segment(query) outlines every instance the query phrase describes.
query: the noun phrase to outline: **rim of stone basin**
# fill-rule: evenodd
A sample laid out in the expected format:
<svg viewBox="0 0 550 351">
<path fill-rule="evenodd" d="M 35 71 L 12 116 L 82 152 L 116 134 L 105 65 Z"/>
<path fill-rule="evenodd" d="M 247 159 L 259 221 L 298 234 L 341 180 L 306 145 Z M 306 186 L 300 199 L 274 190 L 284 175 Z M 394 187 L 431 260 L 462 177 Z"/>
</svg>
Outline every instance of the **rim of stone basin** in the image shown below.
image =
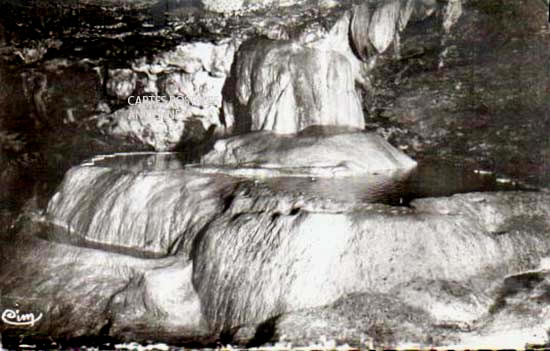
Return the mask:
<svg viewBox="0 0 550 351">
<path fill-rule="evenodd" d="M 141 172 L 153 173 L 171 171 L 190 171 L 207 175 L 220 174 L 241 178 L 252 179 L 260 179 L 284 177 L 316 178 L 370 177 L 401 178 L 405 177 L 415 169 L 417 165 L 409 168 L 389 169 L 384 169 L 372 171 L 357 172 L 348 162 L 342 162 L 338 164 L 331 164 L 315 166 L 292 167 L 269 164 L 262 164 L 250 163 L 234 165 L 223 165 L 196 163 L 186 163 L 183 159 L 179 160 L 176 158 L 184 153 L 174 151 L 154 152 L 144 151 L 146 152 L 123 152 L 108 154 L 97 155 L 82 162 L 78 167 L 93 167 L 116 168 L 123 168 L 100 163 L 104 161 L 107 162 L 118 157 L 146 156 L 172 156 L 181 163 L 181 167 L 177 167 L 162 169 L 155 169 L 154 166 L 150 169 L 143 169 Z"/>
<path fill-rule="evenodd" d="M 373 203 L 383 203 L 402 206 L 417 198 L 450 196 L 461 193 L 504 191 L 518 190 L 523 191 L 532 191 L 537 189 L 527 188 L 507 178 L 498 177 L 496 174 L 459 164 L 446 162 L 442 160 L 422 160 L 414 168 L 338 175 L 332 176 L 335 167 L 319 168 L 304 167 L 297 168 L 247 164 L 236 166 L 222 166 L 193 163 L 186 164 L 184 159 L 178 158 L 179 152 L 132 152 L 99 155 L 85 161 L 78 167 L 99 167 L 142 175 L 146 174 L 157 175 L 171 173 L 181 174 L 186 172 L 211 177 L 224 176 L 234 178 L 236 182 L 251 181 L 285 193 L 301 193 L 310 191 L 314 195 L 324 196 L 330 199 L 339 199 L 343 201 L 351 197 L 358 201 Z M 129 158 L 129 162 L 117 162 L 116 157 Z M 137 157 L 135 164 L 131 162 L 131 157 Z M 145 157 L 141 161 L 138 157 Z M 153 157 L 159 157 L 158 161 Z"/>
<path fill-rule="evenodd" d="M 148 155 L 152 156 L 163 155 L 175 155 L 179 154 L 178 152 L 166 151 L 162 152 L 145 151 L 141 152 L 121 152 L 110 154 L 103 154 L 97 155 L 85 160 L 77 166 L 93 166 L 100 167 L 102 166 L 95 163 L 103 160 L 117 157 L 122 156 L 143 156 Z"/>
</svg>

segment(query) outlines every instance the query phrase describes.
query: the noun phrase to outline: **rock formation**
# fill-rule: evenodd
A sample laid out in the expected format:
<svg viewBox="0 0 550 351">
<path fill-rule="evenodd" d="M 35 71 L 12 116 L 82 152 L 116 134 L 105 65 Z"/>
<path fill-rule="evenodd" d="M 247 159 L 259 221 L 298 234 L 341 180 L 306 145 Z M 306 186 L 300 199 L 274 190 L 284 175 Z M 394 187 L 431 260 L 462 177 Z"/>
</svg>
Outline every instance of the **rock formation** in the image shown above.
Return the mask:
<svg viewBox="0 0 550 351">
<path fill-rule="evenodd" d="M 218 330 L 231 329 L 242 325 L 258 323 L 287 312 L 329 304 L 348 294 L 373 292 L 390 293 L 417 280 L 454 281 L 464 282 L 486 274 L 477 284 L 488 289 L 492 286 L 491 280 L 538 264 L 541 256 L 546 254 L 550 248 L 547 235 L 549 213 L 542 197 L 514 194 L 474 194 L 443 200 L 421 200 L 411 203 L 414 210 L 406 215 L 364 210 L 344 213 L 323 209 L 277 208 L 276 212 L 266 209 L 262 212 L 241 208 L 229 208 L 227 213 L 212 223 L 198 244 L 194 256 L 194 283 L 204 305 L 204 311 L 212 326 Z M 429 313 L 435 320 L 440 315 L 436 304 L 424 305 L 419 299 L 411 299 L 404 293 L 406 303 Z M 520 209 L 529 207 L 529 220 L 542 230 L 533 232 L 519 230 L 518 221 L 527 214 Z M 463 313 L 451 313 L 442 318 L 460 324 Z M 437 203 L 441 201 L 456 206 L 453 210 Z M 484 213 L 498 213 L 496 219 Z M 433 204 L 437 212 L 424 206 Z M 521 211 L 519 218 L 511 213 Z M 509 202 L 508 208 L 498 208 Z"/>
<path fill-rule="evenodd" d="M 8 180 L 10 192 L 36 194 L 9 219 L 5 214 L 12 204 L 0 206 L 0 331 L 4 348 L 15 349 L 29 343 L 39 349 L 81 347 L 113 348 L 115 342 L 158 342 L 197 347 L 270 345 L 328 347 L 344 344 L 364 348 L 523 348 L 548 346 L 550 195 L 547 188 L 548 125 L 544 70 L 548 58 L 546 10 L 540 1 L 486 0 L 481 1 L 383 0 L 353 5 L 351 1 L 319 1 L 320 7 L 301 1 L 199 1 L 145 0 L 121 6 L 119 1 L 90 0 L 80 4 L 33 2 L 33 12 L 11 1 L 4 4 L 7 14 L 0 25 L 0 82 L 14 88 L 0 92 L 0 137 L 11 145 L 0 147 L 2 165 L 23 164 L 37 151 L 36 171 L 26 174 L 23 165 Z M 172 153 L 106 155 L 79 162 L 101 151 L 112 152 L 112 136 L 127 138 L 133 146 L 167 150 L 207 136 L 220 138 L 198 163 L 188 164 L 187 156 Z M 416 162 L 364 128 L 378 132 L 429 167 L 431 156 L 463 168 L 465 173 L 493 180 L 489 185 L 468 187 L 469 176 L 450 177 L 436 168 L 426 174 L 412 168 Z M 61 183 L 51 195 L 41 183 L 22 183 L 19 176 L 51 178 Z M 433 183 L 407 193 L 417 174 L 427 176 Z M 153 101 L 127 106 L 130 96 L 151 96 Z M 542 189 L 514 185 L 516 176 Z M 35 126 L 37 117 L 47 119 L 51 129 Z M 173 105 L 161 99 L 172 95 L 185 98 Z M 64 172 L 72 164 L 62 181 L 47 171 Z M 13 325 L 23 314 L 33 322 Z M 114 151 L 128 150 L 121 142 Z M 477 173 L 467 171 L 472 162 Z"/>
<path fill-rule="evenodd" d="M 59 191 L 53 197 L 48 206 L 48 213 L 51 222 L 68 234 L 59 234 L 58 240 L 67 240 L 95 247 L 116 247 L 127 252 L 149 256 L 167 256 L 179 251 L 189 252 L 194 238 L 197 234 L 215 215 L 223 210 L 223 198 L 229 180 L 223 177 L 204 177 L 182 172 L 177 158 L 173 169 L 169 164 L 161 165 L 155 162 L 156 157 L 152 155 L 130 169 L 119 164 L 120 168 L 102 167 L 99 160 L 91 160 L 88 166 L 75 167 L 67 173 Z M 99 189 L 111 189 L 105 192 Z"/>
<path fill-rule="evenodd" d="M 256 173 L 263 176 L 282 176 L 286 175 L 330 177 L 360 175 L 383 171 L 394 171 L 398 169 L 408 170 L 414 167 L 417 163 L 394 148 L 378 135 L 359 132 L 347 132 L 330 135 L 325 135 L 316 127 L 308 127 L 299 135 L 278 135 L 266 132 L 259 132 L 217 141 L 213 150 L 202 158 L 200 170 L 214 171 L 233 174 L 252 175 Z M 336 133 L 339 127 L 328 126 L 326 130 L 333 129 L 332 133 Z"/>
<path fill-rule="evenodd" d="M 171 163 L 139 163 L 142 172 L 119 170 L 97 160 L 95 165 L 82 166 L 70 172 L 58 195 L 52 199 L 46 220 L 27 222 L 15 236 L 2 237 L 1 255 L 9 264 L 1 266 L 3 308 L 18 308 L 44 314 L 44 321 L 35 325 L 30 335 L 48 334 L 55 338 L 100 335 L 121 340 L 156 340 L 175 343 L 214 341 L 222 334 L 232 335 L 232 343 L 287 341 L 302 345 L 319 342 L 321 335 L 357 346 L 369 344 L 397 346 L 410 342 L 426 346 L 455 344 L 479 334 L 485 336 L 503 329 L 492 322 L 493 313 L 518 314 L 500 301 L 509 293 L 509 275 L 536 268 L 550 252 L 548 236 L 550 228 L 549 194 L 536 192 L 478 193 L 414 200 L 409 207 L 395 207 L 367 202 L 358 194 L 321 191 L 337 184 L 325 183 L 316 191 L 275 180 L 247 180 L 170 170 Z M 52 231 L 50 223 L 69 221 L 73 228 L 70 232 Z M 390 308 L 404 324 L 390 322 L 384 311 Z M 266 340 L 253 336 L 268 325 L 272 332 Z M 149 191 L 132 192 L 132 187 L 149 183 Z M 120 185 L 101 195 L 110 179 Z M 11 335 L 18 330 L 3 324 L 3 335 Z M 79 175 L 86 174 L 86 181 L 77 186 Z M 357 316 L 365 316 L 360 325 Z"/>
<path fill-rule="evenodd" d="M 302 46 L 296 42 L 273 41 L 255 41 L 242 45 L 237 55 L 235 67 L 235 86 L 228 89 L 236 94 L 232 106 L 226 108 L 225 121 L 227 128 L 234 129 L 236 133 L 263 130 L 272 131 L 276 133 L 294 133 L 313 125 L 334 125 L 354 127 L 362 129 L 364 125 L 364 119 L 354 84 L 355 79 L 350 64 L 344 56 L 335 51 L 323 51 Z"/>
</svg>

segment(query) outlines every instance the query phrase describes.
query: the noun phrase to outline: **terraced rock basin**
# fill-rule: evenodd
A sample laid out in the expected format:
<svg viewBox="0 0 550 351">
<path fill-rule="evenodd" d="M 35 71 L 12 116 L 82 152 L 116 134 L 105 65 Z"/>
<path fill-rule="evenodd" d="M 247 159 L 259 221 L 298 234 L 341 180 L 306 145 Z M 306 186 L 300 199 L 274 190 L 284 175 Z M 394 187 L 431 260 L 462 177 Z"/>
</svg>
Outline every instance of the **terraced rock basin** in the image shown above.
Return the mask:
<svg viewBox="0 0 550 351">
<path fill-rule="evenodd" d="M 499 297 L 498 287 L 506 282 L 506 277 L 537 267 L 550 252 L 550 197 L 546 192 L 518 191 L 514 184 L 480 171 L 443 163 L 422 163 L 412 169 L 367 174 L 357 177 L 322 178 L 298 176 L 272 177 L 231 176 L 226 173 L 202 172 L 199 166 L 187 167 L 176 153 L 141 153 L 99 156 L 71 169 L 50 202 L 45 216 L 29 221 L 11 242 L 2 243 L 2 255 L 13 264 L 1 266 L 3 305 L 42 313 L 43 319 L 31 327 L 2 326 L 4 335 L 24 334 L 34 338 L 45 334 L 68 339 L 93 335 L 125 341 L 154 340 L 178 344 L 199 343 L 206 346 L 231 332 L 231 343 L 242 345 L 280 340 L 284 334 L 295 344 L 309 344 L 318 335 L 328 335 L 337 341 L 360 346 L 365 329 L 377 344 L 400 345 L 410 341 L 425 345 L 452 345 L 470 335 L 461 328 L 465 325 L 482 334 L 496 328 L 489 318 Z M 378 318 L 368 310 L 400 305 L 399 313 L 414 313 L 422 321 L 411 325 L 384 325 L 394 333 L 389 340 L 386 334 L 372 334 Z M 258 331 L 269 323 L 271 332 L 258 340 Z M 322 320 L 330 320 L 335 310 L 341 316 L 330 327 Z M 366 315 L 359 329 L 356 314 Z M 453 333 L 440 326 L 444 324 L 454 326 Z M 539 322 L 539 315 L 528 320 L 530 324 Z M 438 287 L 433 291 L 418 286 Z"/>
</svg>

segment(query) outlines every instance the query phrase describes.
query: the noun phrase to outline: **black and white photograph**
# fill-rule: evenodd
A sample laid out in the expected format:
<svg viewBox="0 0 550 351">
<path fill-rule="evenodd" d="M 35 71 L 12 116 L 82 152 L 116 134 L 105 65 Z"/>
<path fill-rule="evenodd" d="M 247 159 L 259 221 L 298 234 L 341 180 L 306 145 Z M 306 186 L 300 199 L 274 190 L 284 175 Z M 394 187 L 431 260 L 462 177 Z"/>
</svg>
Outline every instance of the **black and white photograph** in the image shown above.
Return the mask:
<svg viewBox="0 0 550 351">
<path fill-rule="evenodd" d="M 0 0 L 0 350 L 136 350 L 285 351 L 550 349 L 550 0 Z"/>
</svg>

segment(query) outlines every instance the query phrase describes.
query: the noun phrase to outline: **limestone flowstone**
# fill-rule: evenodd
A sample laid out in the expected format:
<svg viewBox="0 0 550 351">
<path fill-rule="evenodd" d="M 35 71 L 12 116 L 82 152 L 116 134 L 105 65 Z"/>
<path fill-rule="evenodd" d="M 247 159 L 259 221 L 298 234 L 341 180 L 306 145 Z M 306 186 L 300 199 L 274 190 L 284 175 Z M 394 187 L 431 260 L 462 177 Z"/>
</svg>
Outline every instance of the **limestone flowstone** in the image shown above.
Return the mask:
<svg viewBox="0 0 550 351">
<path fill-rule="evenodd" d="M 2 342 L 89 337 L 144 342 L 159 341 L 195 347 L 225 344 L 257 346 L 281 341 L 294 346 L 346 344 L 363 348 L 528 348 L 548 345 L 550 273 L 550 195 L 547 190 L 433 195 L 447 175 L 437 173 L 429 194 L 416 194 L 411 202 L 380 203 L 385 199 L 370 194 L 397 189 L 415 163 L 376 135 L 364 133 L 362 109 L 355 87 L 362 67 L 355 54 L 366 63 L 396 42 L 408 21 L 433 13 L 436 0 L 383 0 L 361 5 L 338 20 L 333 28 L 295 34 L 295 25 L 275 36 L 289 41 L 248 41 L 232 60 L 236 48 L 232 42 L 183 44 L 161 54 L 133 62 L 131 69 L 107 68 L 106 93 L 119 100 L 140 89 L 153 95 L 190 94 L 189 108 L 177 121 L 162 104 L 150 113 L 133 106 L 105 116 L 124 127 L 120 135 L 137 136 L 158 150 L 171 148 L 195 117 L 206 129 L 223 122 L 230 132 L 252 132 L 220 140 L 198 165 L 183 166 L 176 160 L 126 155 L 110 163 L 98 158 L 69 170 L 43 216 L 25 211 L 16 224 L 0 232 L 0 301 Z M 540 78 L 546 51 L 545 7 L 538 1 L 471 1 L 449 0 L 440 18 L 442 30 L 420 25 L 411 29 L 406 55 L 382 68 L 384 91 L 396 99 L 374 94 L 383 116 L 423 135 L 480 132 L 461 139 L 452 139 L 459 159 L 480 157 L 495 164 L 495 173 L 508 167 L 537 176 L 515 152 L 529 150 L 529 157 L 543 159 L 546 148 L 544 83 Z M 34 73 L 25 78 L 24 92 L 40 114 L 53 95 L 44 87 L 52 80 L 33 65 L 54 54 L 22 49 L 18 54 Z M 486 127 L 490 120 L 507 157 L 494 157 Z M 217 2 L 224 14 L 252 5 L 251 1 Z M 22 315 L 39 317 L 21 328 L 10 323 Z M 214 110 L 205 111 L 211 100 L 191 97 L 215 91 Z M 234 26 L 231 16 L 218 16 L 226 29 Z M 77 78 L 58 86 L 73 86 L 83 76 L 63 73 Z M 218 120 L 223 88 L 224 121 Z M 218 33 L 205 23 L 198 22 L 209 34 Z M 78 120 L 78 114 L 67 113 L 67 120 Z M 445 141 L 432 144 L 436 148 L 447 148 Z M 170 37 L 163 29 L 151 35 Z M 114 35 L 133 36 L 132 29 Z M 128 127 L 134 115 L 140 121 Z M 509 65 L 523 68 L 516 73 Z"/>
<path fill-rule="evenodd" d="M 213 150 L 202 158 L 200 167 L 193 167 L 197 172 L 218 172 L 236 175 L 281 176 L 299 176 L 342 177 L 384 171 L 407 170 L 415 166 L 416 162 L 398 150 L 394 148 L 382 138 L 375 134 L 358 132 L 353 130 L 339 134 L 325 135 L 322 128 L 311 127 L 296 135 L 279 135 L 268 132 L 258 132 L 217 141 Z M 337 127 L 328 127 L 333 129 L 337 130 Z"/>
<path fill-rule="evenodd" d="M 51 221 L 68 233 L 72 241 L 81 241 L 88 244 L 103 247 L 117 247 L 126 251 L 140 253 L 151 256 L 165 256 L 180 251 L 189 253 L 195 235 L 219 212 L 223 210 L 223 199 L 226 186 L 232 182 L 227 176 L 206 177 L 176 170 L 169 172 L 145 172 L 137 167 L 135 170 L 96 166 L 92 162 L 91 166 L 81 166 L 71 169 L 67 174 L 57 193 L 51 198 L 47 212 Z M 100 189 L 110 189 L 105 192 Z"/>
<path fill-rule="evenodd" d="M 224 107 L 226 128 L 237 133 L 265 130 L 283 134 L 294 133 L 313 125 L 328 125 L 364 128 L 364 119 L 359 98 L 355 90 L 355 79 L 351 64 L 345 56 L 337 51 L 323 50 L 303 46 L 296 42 L 263 40 L 255 40 L 241 45 L 235 61 L 235 86 L 231 87 L 230 94 Z"/>
<path fill-rule="evenodd" d="M 284 313 L 329 304 L 349 294 L 373 292 L 389 293 L 417 280 L 454 281 L 463 282 L 488 274 L 477 283 L 481 290 L 490 288 L 494 279 L 501 279 L 508 274 L 537 266 L 541 256 L 549 254 L 550 211 L 544 203 L 549 195 L 513 193 L 489 194 L 456 195 L 445 200 L 461 209 L 478 206 L 480 196 L 484 211 L 467 211 L 453 210 L 437 214 L 426 211 L 426 204 L 438 204 L 438 199 L 421 199 L 415 212 L 403 215 L 380 212 L 367 209 L 340 213 L 312 209 L 304 210 L 253 211 L 245 207 L 228 209 L 229 213 L 222 215 L 211 224 L 198 243 L 193 257 L 194 267 L 193 280 L 203 304 L 203 310 L 214 330 L 228 330 L 242 325 L 259 323 Z M 487 223 L 483 221 L 486 210 L 503 213 L 497 223 Z M 437 318 L 436 306 L 428 305 L 418 306 Z M 508 227 L 509 223 L 520 220 L 526 227 Z M 463 311 L 450 315 L 462 322 Z M 520 214 L 509 210 L 520 202 Z M 472 310 L 467 302 L 464 307 L 471 317 Z M 488 310 L 477 310 L 477 319 Z M 235 206 L 247 204 L 234 200 Z M 506 235 L 494 235 L 501 229 Z"/>
<path fill-rule="evenodd" d="M 359 344 L 364 340 L 373 340 L 379 345 L 398 345 L 410 341 L 432 346 L 458 343 L 479 332 L 487 333 L 505 330 L 491 318 L 495 311 L 511 318 L 519 313 L 506 308 L 501 301 L 514 301 L 508 277 L 537 267 L 543 257 L 550 255 L 550 194 L 543 192 L 507 192 L 458 194 L 450 197 L 416 199 L 406 208 L 366 202 L 361 192 L 368 190 L 349 182 L 331 184 L 330 178 L 317 187 L 299 185 L 317 181 L 307 176 L 293 186 L 284 178 L 232 177 L 218 173 L 205 174 L 150 157 L 109 163 L 100 158 L 71 170 L 51 201 L 45 218 L 26 222 L 15 237 L 1 236 L 0 255 L 11 263 L 0 266 L 2 303 L 42 313 L 44 318 L 33 331 L 59 337 L 106 334 L 126 340 L 158 340 L 178 342 L 210 342 L 227 333 L 234 334 L 234 343 L 248 344 L 259 329 L 271 324 L 274 341 L 285 336 L 295 344 L 305 345 L 318 341 L 314 336 L 327 335 L 342 342 Z M 514 325 L 525 327 L 540 326 L 539 314 Z M 400 323 L 383 322 L 394 310 Z M 4 323 L 0 330 L 12 333 L 12 327 Z M 539 297 L 542 286 L 529 294 Z M 364 324 L 358 324 L 357 315 L 363 316 Z"/>
</svg>

